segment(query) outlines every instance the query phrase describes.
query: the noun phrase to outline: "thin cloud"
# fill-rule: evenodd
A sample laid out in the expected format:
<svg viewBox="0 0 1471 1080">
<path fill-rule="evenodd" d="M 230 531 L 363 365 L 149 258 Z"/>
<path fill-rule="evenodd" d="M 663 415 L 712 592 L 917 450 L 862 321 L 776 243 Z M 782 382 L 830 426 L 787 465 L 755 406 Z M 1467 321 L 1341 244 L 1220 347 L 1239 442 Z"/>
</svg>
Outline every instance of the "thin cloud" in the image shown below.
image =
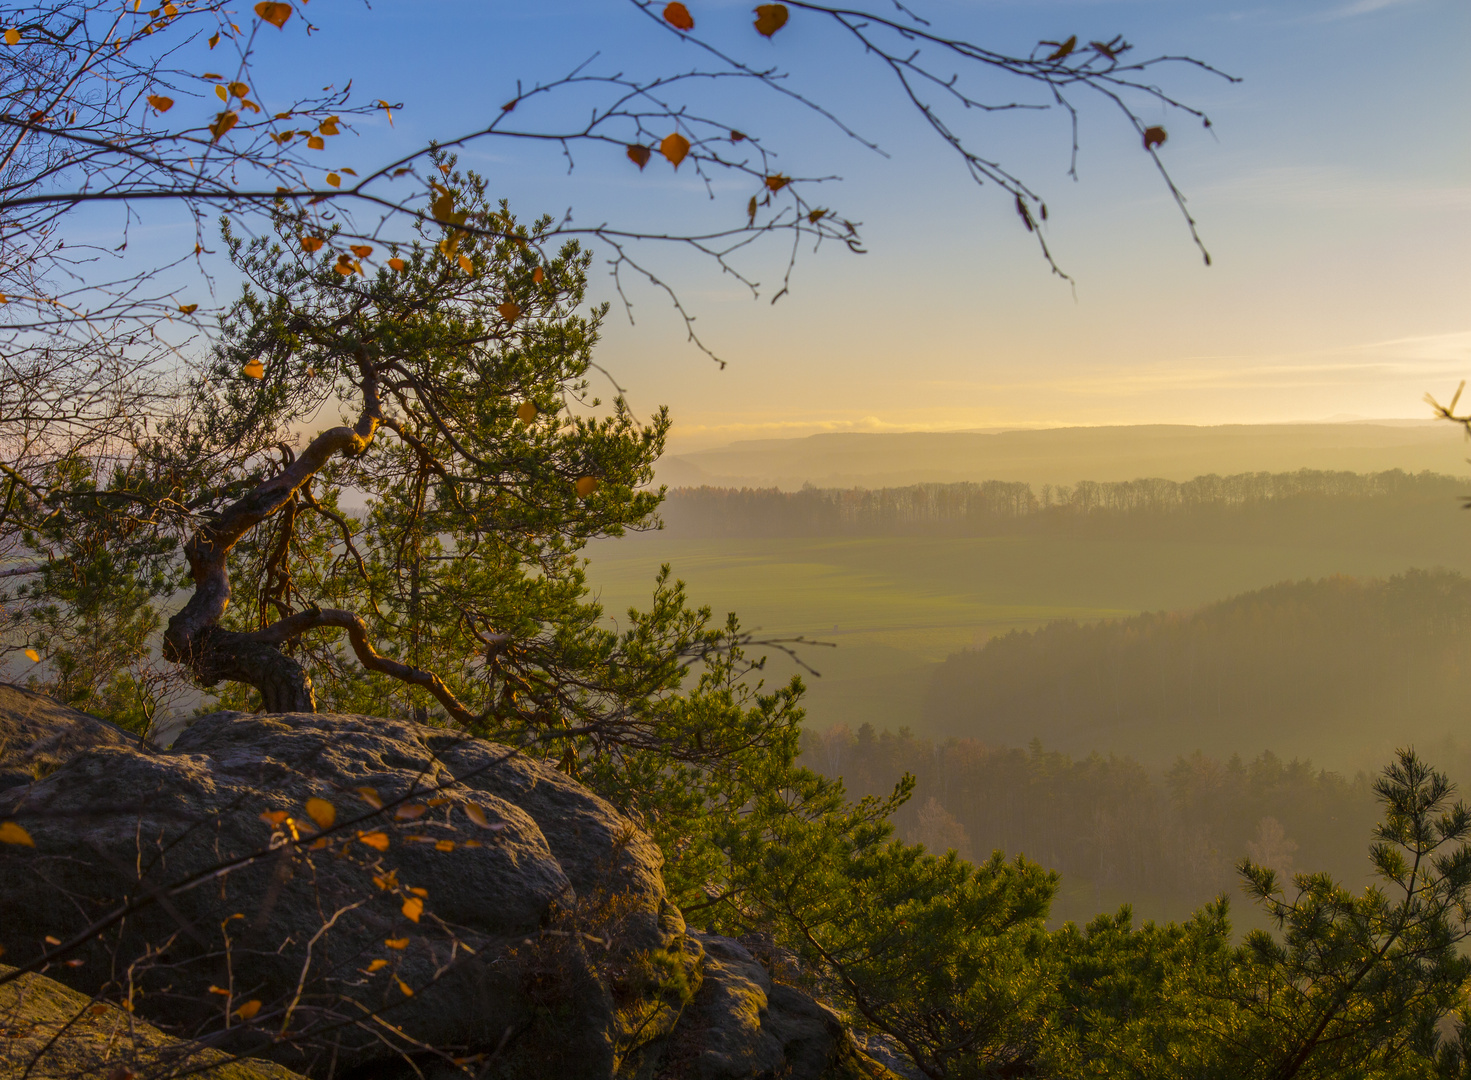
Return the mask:
<svg viewBox="0 0 1471 1080">
<path fill-rule="evenodd" d="M 1456 209 L 1471 206 L 1471 185 L 1374 178 L 1347 169 L 1315 166 L 1283 166 L 1256 170 L 1206 185 L 1196 193 L 1203 199 L 1259 205 L 1344 209 L 1385 208 L 1428 210 Z M 1386 2 L 1382 0 L 1362 0 L 1366 2 Z"/>
<path fill-rule="evenodd" d="M 1419 0 L 1355 0 L 1355 2 L 1325 14 L 1325 17 L 1334 19 L 1349 18 L 1374 13 L 1388 8 L 1406 6 Z"/>
</svg>

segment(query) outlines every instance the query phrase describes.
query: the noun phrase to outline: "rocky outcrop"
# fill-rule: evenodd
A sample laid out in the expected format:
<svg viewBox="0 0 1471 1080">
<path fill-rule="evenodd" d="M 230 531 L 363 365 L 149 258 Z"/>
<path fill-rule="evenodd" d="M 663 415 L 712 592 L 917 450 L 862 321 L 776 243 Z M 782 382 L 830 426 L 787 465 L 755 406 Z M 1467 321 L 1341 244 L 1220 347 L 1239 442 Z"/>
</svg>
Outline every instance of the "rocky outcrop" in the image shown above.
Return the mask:
<svg viewBox="0 0 1471 1080">
<path fill-rule="evenodd" d="M 774 982 L 770 972 L 742 943 L 730 938 L 697 932 L 690 935 L 703 950 L 700 988 L 664 1046 L 655 1077 L 659 1080 L 861 1080 L 898 1080 L 892 1072 L 856 1048 L 839 1015 L 799 987 Z"/>
<path fill-rule="evenodd" d="M 166 752 L 92 731 L 85 716 L 38 710 L 59 725 L 51 734 L 32 724 L 25 747 L 55 745 L 50 774 L 0 792 L 0 821 L 15 821 L 35 845 L 0 844 L 0 942 L 10 963 L 51 962 L 47 972 L 90 999 L 121 1002 L 171 1035 L 279 1063 L 305 1075 L 363 1080 L 464 1077 L 713 1080 L 889 1078 L 894 1075 L 856 1048 L 837 1015 L 805 992 L 780 982 L 738 941 L 689 931 L 665 895 L 658 847 L 608 804 L 555 769 L 510 748 L 438 729 L 362 716 L 214 714 L 193 722 Z"/>
<path fill-rule="evenodd" d="M 617 1067 L 626 1015 L 638 1014 L 641 1038 L 659 1034 L 673 1022 L 680 1002 L 661 988 L 695 959 L 677 948 L 684 923 L 665 899 L 657 847 L 604 802 L 557 771 L 508 748 L 415 725 L 355 716 L 219 714 L 198 720 L 165 755 L 122 745 L 94 745 L 41 782 L 0 793 L 0 815 L 25 827 L 35 847 L 0 845 L 0 937 L 9 962 L 28 963 L 54 941 L 89 940 L 66 954 L 77 966 L 52 970 L 82 993 L 132 997 L 139 1014 L 185 1036 L 224 1030 L 226 1049 L 270 1057 L 300 1071 L 318 1073 L 416 1062 L 420 1067 L 496 1059 L 512 1072 L 533 1061 L 542 1075 L 604 1077 Z"/>
<path fill-rule="evenodd" d="M 115 1006 L 94 1001 L 42 975 L 28 973 L 0 986 L 0 1076 L 27 1076 L 33 1080 L 79 1080 L 85 1078 L 133 1077 L 137 1080 L 160 1080 L 188 1076 L 206 1080 L 302 1080 L 297 1075 L 274 1063 L 248 1059 L 234 1059 L 218 1050 L 169 1038 L 153 1026 Z M 16 970 L 0 964 L 0 978 Z"/>
<path fill-rule="evenodd" d="M 96 746 L 136 746 L 137 739 L 110 724 L 62 704 L 49 697 L 9 683 L 0 682 L 0 789 L 30 783 L 49 774 L 76 754 Z"/>
</svg>

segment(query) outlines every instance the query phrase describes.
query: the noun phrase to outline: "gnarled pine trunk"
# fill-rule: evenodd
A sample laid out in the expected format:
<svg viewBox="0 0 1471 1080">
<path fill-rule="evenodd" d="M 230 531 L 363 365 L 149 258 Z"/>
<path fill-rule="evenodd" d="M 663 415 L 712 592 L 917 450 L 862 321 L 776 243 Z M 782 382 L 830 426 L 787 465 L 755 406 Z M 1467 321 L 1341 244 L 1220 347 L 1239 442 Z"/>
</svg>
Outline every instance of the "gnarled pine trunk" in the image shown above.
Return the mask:
<svg viewBox="0 0 1471 1080">
<path fill-rule="evenodd" d="M 219 625 L 230 602 L 229 552 L 248 531 L 283 509 L 299 489 L 336 454 L 358 455 L 370 445 L 378 423 L 378 398 L 369 385 L 365 405 L 356 427 L 338 427 L 319 434 L 293 463 L 226 508 L 213 521 L 197 530 L 185 546 L 185 555 L 196 590 L 184 607 L 168 621 L 163 650 L 166 659 L 185 665 L 206 687 L 228 680 L 252 686 L 261 693 L 266 710 L 315 712 L 316 706 L 311 679 L 303 667 L 281 652 L 278 645 L 289 639 L 269 629 L 250 633 L 226 630 Z"/>
</svg>

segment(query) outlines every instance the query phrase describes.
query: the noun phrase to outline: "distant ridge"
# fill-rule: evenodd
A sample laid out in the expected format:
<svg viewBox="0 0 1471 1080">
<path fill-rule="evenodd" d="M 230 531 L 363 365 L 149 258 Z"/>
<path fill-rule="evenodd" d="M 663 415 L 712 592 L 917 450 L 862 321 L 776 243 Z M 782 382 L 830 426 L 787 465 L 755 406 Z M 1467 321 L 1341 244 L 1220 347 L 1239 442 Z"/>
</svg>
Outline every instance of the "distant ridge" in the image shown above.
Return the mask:
<svg viewBox="0 0 1471 1080">
<path fill-rule="evenodd" d="M 767 487 L 796 490 L 807 484 L 822 487 L 894 487 L 920 483 L 1001 480 L 1043 484 L 1073 484 L 1082 479 L 1109 482 L 1151 477 L 1182 481 L 1213 473 L 1289 472 L 1304 468 L 1365 473 L 1393 470 L 1463 475 L 1471 471 L 1460 429 L 1430 420 L 1218 426 L 1156 425 L 1063 428 L 990 432 L 831 433 L 791 439 L 752 440 L 665 458 L 658 467 L 657 480 L 670 486 Z"/>
</svg>

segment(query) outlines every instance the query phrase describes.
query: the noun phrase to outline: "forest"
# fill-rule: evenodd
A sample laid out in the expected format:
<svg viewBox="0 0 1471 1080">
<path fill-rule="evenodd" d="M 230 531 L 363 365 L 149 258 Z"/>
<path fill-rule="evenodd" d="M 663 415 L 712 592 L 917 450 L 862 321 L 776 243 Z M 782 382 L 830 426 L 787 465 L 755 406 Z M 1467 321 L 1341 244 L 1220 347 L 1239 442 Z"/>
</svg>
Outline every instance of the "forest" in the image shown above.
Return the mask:
<svg viewBox="0 0 1471 1080">
<path fill-rule="evenodd" d="M 1237 862 L 1244 856 L 1285 876 L 1307 869 L 1326 872 L 1356 889 L 1368 883 L 1370 873 L 1362 841 L 1374 825 L 1378 811 L 1369 774 L 1346 776 L 1265 751 L 1245 760 L 1237 754 L 1223 760 L 1197 752 L 1179 756 L 1164 769 L 1148 768 L 1128 755 L 1094 753 L 1078 757 L 1047 749 L 1036 738 L 1024 749 L 967 738 L 930 739 L 905 730 L 876 732 L 867 724 L 855 732 L 843 726 L 803 733 L 803 760 L 827 775 L 840 776 L 854 795 L 883 795 L 906 773 L 915 779 L 914 797 L 896 812 L 894 822 L 905 839 L 974 860 L 995 851 L 1022 852 L 1061 875 L 1061 889 L 1051 908 L 1050 923 L 1083 922 L 1127 903 L 1141 919 L 1181 920 L 1221 895 L 1237 895 Z M 1260 915 L 1243 906 L 1238 917 L 1248 925 L 1259 925 Z M 1466 752 L 1436 757 L 1463 766 Z"/>
<path fill-rule="evenodd" d="M 1471 491 L 1464 479 L 1430 473 L 1408 474 L 1399 470 L 1369 474 L 1305 470 L 1294 472 L 1202 476 L 1183 482 L 1155 478 L 1103 483 L 1084 480 L 1072 485 L 1043 485 L 1036 491 L 1025 482 L 992 481 L 851 490 L 810 487 L 793 493 L 774 489 L 674 488 L 664 502 L 661 515 L 671 531 L 683 537 L 809 537 L 929 535 L 952 536 L 1040 536 L 1193 538 L 1209 535 L 1249 535 L 1258 541 L 1321 540 L 1348 529 L 1412 533 L 1425 529 L 1424 518 Z"/>
<path fill-rule="evenodd" d="M 1471 668 L 1471 579 L 1450 571 L 1410 571 L 1385 580 L 1338 577 L 1274 585 L 1186 612 L 1147 614 L 1083 625 L 1068 620 L 993 637 L 979 648 L 955 653 L 935 669 L 924 708 L 928 729 L 1010 746 L 1038 737 L 1046 746 L 1078 754 L 1106 748 L 1157 764 L 1200 749 L 1217 755 L 1269 749 L 1292 756 L 1327 750 L 1366 764 L 1394 745 L 1440 740 L 1463 725 L 1465 680 Z"/>
</svg>

